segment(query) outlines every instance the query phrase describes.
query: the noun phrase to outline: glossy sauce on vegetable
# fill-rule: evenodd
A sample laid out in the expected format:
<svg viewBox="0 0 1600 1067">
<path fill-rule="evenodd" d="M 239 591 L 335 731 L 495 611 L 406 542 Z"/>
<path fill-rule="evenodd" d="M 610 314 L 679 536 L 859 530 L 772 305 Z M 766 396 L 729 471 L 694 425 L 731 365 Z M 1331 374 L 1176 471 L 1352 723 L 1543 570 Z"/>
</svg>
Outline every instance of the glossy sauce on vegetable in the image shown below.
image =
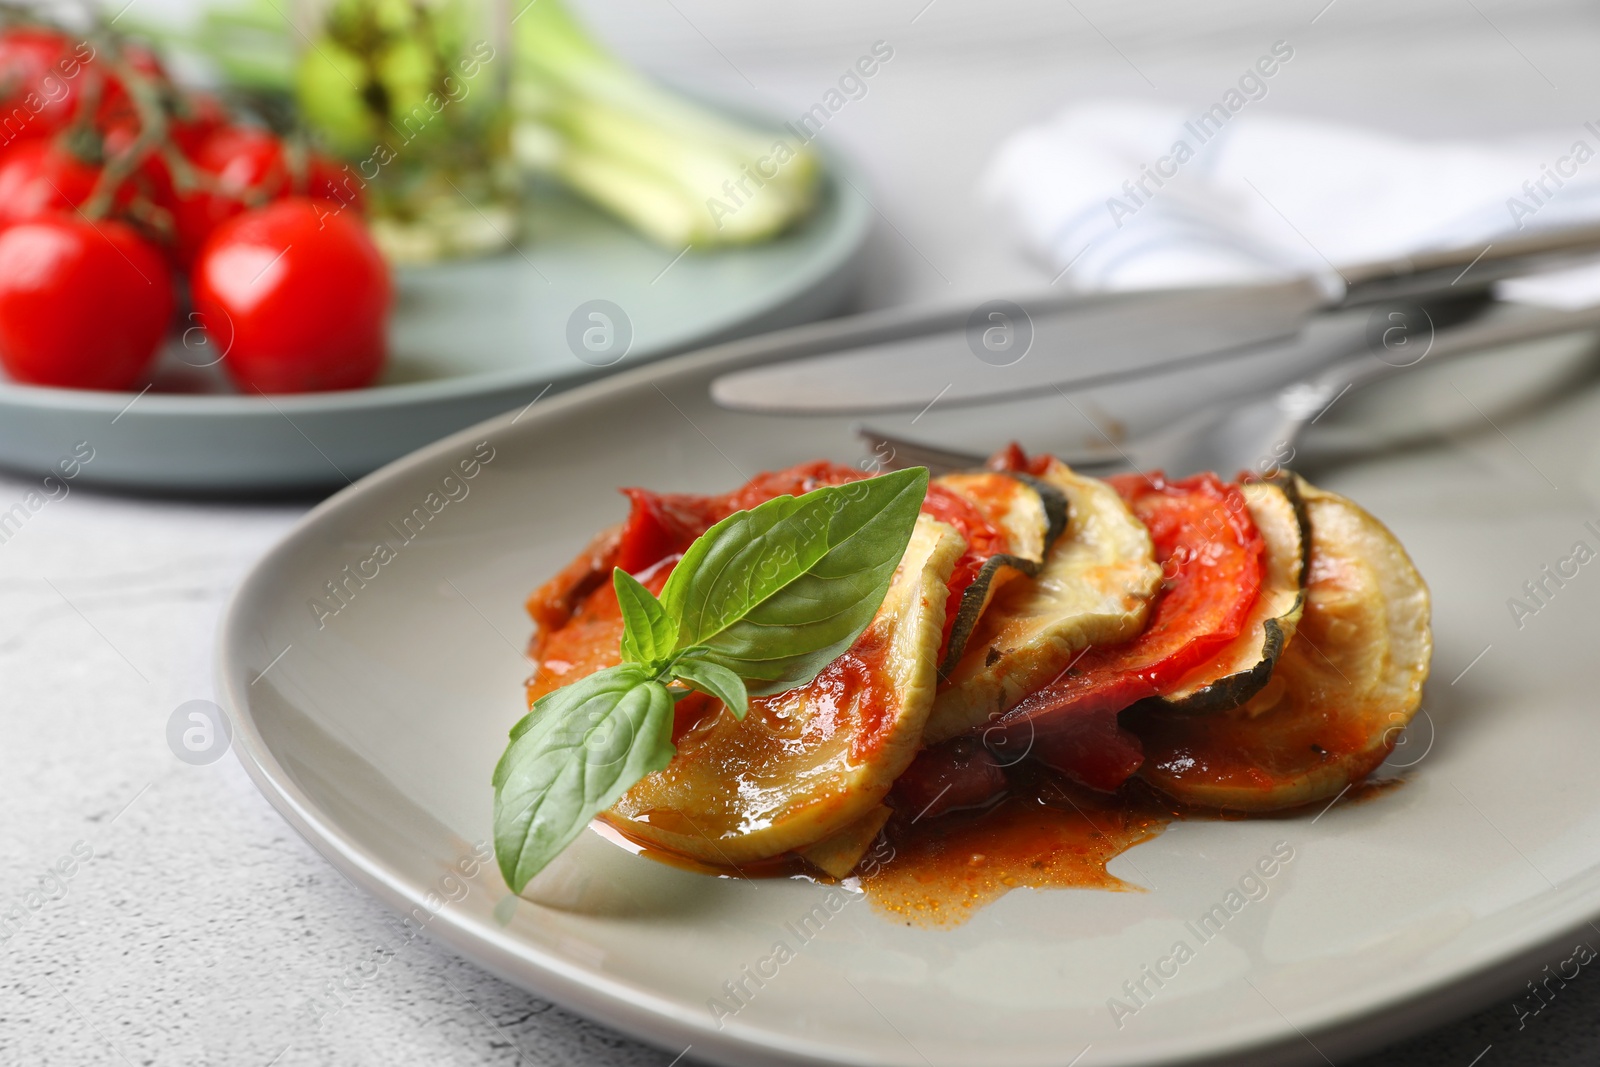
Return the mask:
<svg viewBox="0 0 1600 1067">
<path fill-rule="evenodd" d="M 627 833 L 626 829 L 603 812 L 591 825 L 606 840 L 630 853 L 672 867 L 711 877 L 751 879 L 758 878 L 809 877 L 802 860 L 790 853 L 759 863 L 747 863 L 737 867 L 717 866 L 636 840 Z"/>
<path fill-rule="evenodd" d="M 683 699 L 677 707 L 673 739 L 684 761 L 658 773 L 669 778 L 690 763 L 702 774 L 709 758 L 717 780 L 725 783 L 730 802 L 736 797 L 744 819 L 762 808 L 760 798 L 772 790 L 773 783 L 757 770 L 778 764 L 781 750 L 798 746 L 812 749 L 842 733 L 849 738 L 851 759 L 858 762 L 868 757 L 883 740 L 884 730 L 891 725 L 888 712 L 894 697 L 884 673 L 889 647 L 880 630 L 869 628 L 850 649 L 833 661 L 807 685 L 766 697 L 751 698 L 745 722 L 751 727 L 732 731 L 714 729 L 721 718 L 729 714 L 720 702 L 697 694 Z M 677 832 L 698 833 L 678 812 L 664 809 L 632 813 L 632 818 Z"/>
<path fill-rule="evenodd" d="M 578 603 L 564 623 L 554 628 L 541 624 L 532 638 L 529 651 L 537 666 L 527 685 L 528 705 L 549 692 L 620 662 L 619 642 L 624 626 L 615 588 L 609 580 L 608 561 L 601 572 L 607 580 L 596 584 Z M 635 576 L 652 592 L 659 595 L 678 557 L 674 557 Z M 557 598 L 550 588 L 554 580 L 530 598 L 530 604 Z"/>
</svg>

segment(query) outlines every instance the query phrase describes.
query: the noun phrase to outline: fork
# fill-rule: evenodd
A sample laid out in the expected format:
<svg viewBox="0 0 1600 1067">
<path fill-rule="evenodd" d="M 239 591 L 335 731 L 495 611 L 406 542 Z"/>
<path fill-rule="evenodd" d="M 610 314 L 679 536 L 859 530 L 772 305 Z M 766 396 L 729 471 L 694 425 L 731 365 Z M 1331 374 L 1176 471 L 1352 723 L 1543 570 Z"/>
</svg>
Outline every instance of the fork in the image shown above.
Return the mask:
<svg viewBox="0 0 1600 1067">
<path fill-rule="evenodd" d="M 1073 467 L 1088 474 L 1161 469 L 1177 477 L 1199 471 L 1270 473 L 1294 459 L 1297 439 L 1345 393 L 1392 376 L 1427 359 L 1436 362 L 1505 345 L 1575 333 L 1600 326 L 1600 306 L 1573 310 L 1530 309 L 1508 305 L 1503 313 L 1437 333 L 1424 356 L 1409 364 L 1387 363 L 1371 351 L 1343 359 L 1315 375 L 1276 389 L 1206 407 L 1160 430 L 1119 443 L 1101 430 L 1107 448 L 1059 457 Z M 981 466 L 986 457 L 898 437 L 860 425 L 856 430 L 887 470 L 922 464 L 935 474 Z"/>
</svg>

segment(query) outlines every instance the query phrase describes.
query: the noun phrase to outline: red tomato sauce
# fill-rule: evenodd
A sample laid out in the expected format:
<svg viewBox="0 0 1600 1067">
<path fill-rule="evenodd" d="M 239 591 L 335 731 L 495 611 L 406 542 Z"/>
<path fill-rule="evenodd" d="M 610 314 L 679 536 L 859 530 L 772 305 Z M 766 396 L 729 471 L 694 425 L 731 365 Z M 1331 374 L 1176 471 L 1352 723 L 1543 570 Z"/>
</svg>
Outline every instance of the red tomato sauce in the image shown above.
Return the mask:
<svg viewBox="0 0 1600 1067">
<path fill-rule="evenodd" d="M 886 688 L 886 672 L 889 650 L 889 638 L 878 627 L 868 629 L 854 645 L 821 672 L 812 684 L 812 688 L 836 688 L 835 703 L 856 697 L 854 729 L 851 738 L 850 756 L 858 763 L 876 753 L 884 742 L 894 721 L 893 711 L 897 695 Z"/>
<path fill-rule="evenodd" d="M 957 616 L 962 597 L 979 575 L 985 563 L 995 555 L 1008 552 L 1011 546 L 1005 533 L 968 500 L 936 484 L 930 484 L 928 493 L 922 506 L 922 512 L 957 529 L 966 540 L 967 548 L 957 561 L 947 584 L 950 592 L 946 602 L 944 626 L 940 649 L 940 660 L 944 656 Z"/>
<path fill-rule="evenodd" d="M 1015 768 L 1007 795 L 989 808 L 918 820 L 915 812 L 897 812 L 884 831 L 890 854 L 861 884 L 876 910 L 908 925 L 949 927 L 966 922 L 976 911 L 1016 888 L 1057 889 L 1140 890 L 1107 871 L 1108 863 L 1123 852 L 1158 835 L 1178 815 L 1177 809 L 1154 792 L 1136 785 L 1114 796 L 1078 787 L 1041 767 Z"/>
</svg>

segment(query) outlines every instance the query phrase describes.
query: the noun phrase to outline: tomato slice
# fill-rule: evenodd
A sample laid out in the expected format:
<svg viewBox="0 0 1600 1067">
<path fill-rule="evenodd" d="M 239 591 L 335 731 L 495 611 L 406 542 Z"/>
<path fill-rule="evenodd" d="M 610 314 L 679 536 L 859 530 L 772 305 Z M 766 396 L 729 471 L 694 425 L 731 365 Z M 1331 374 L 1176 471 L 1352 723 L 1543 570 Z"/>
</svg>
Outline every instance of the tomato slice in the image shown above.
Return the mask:
<svg viewBox="0 0 1600 1067">
<path fill-rule="evenodd" d="M 601 532 L 565 567 L 535 590 L 526 601 L 525 608 L 537 626 L 533 644 L 535 649 L 543 636 L 566 625 L 583 602 L 611 573 L 618 557 L 623 526 L 619 524 Z"/>
<path fill-rule="evenodd" d="M 683 494 L 658 494 L 639 488 L 622 489 L 631 502 L 630 514 L 622 529 L 614 564 L 633 575 L 670 556 L 683 554 L 697 537 L 717 521 L 713 498 Z"/>
<path fill-rule="evenodd" d="M 1089 650 L 1056 682 L 1028 696 L 990 728 L 990 740 L 1003 740 L 1010 751 L 1028 751 L 1033 758 L 1095 789 L 1114 790 L 1140 767 L 1144 757 L 1137 738 L 1118 726 L 1117 714 L 1143 698 L 1159 695 L 1237 636 L 1261 590 L 1264 545 L 1239 490 L 1208 473 L 1173 482 L 1158 473 L 1108 478 L 1148 529 L 1167 580 L 1144 632 L 1126 645 Z"/>
<path fill-rule="evenodd" d="M 542 633 L 535 638 L 535 655 L 543 635 L 561 628 L 602 585 L 610 589 L 610 573 L 615 566 L 637 576 L 683 553 L 702 534 L 721 519 L 781 495 L 798 495 L 825 485 L 843 484 L 866 477 L 862 471 L 820 460 L 776 472 L 764 472 L 739 489 L 725 494 L 662 494 L 639 488 L 621 489 L 631 502 L 630 514 L 623 523 L 599 534 L 581 554 L 528 597 L 527 609 Z"/>
<path fill-rule="evenodd" d="M 984 515 L 973 503 L 941 485 L 931 484 L 921 509 L 923 513 L 955 527 L 965 539 L 967 546 L 962 556 L 958 558 L 947 585 L 949 592 L 939 655 L 942 663 L 957 619 L 957 609 L 963 595 L 981 573 L 984 565 L 992 556 L 1008 552 L 1011 546 L 1007 535 Z"/>
<path fill-rule="evenodd" d="M 987 469 L 999 472 L 1010 472 L 1030 474 L 1037 477 L 1043 477 L 1054 457 L 1046 453 L 1042 453 L 1030 458 L 1017 442 L 1013 441 L 992 455 L 986 463 Z"/>
<path fill-rule="evenodd" d="M 870 477 L 865 471 L 827 461 L 816 461 L 773 472 L 763 472 L 735 491 L 720 495 L 662 494 L 638 488 L 623 489 L 633 505 L 610 563 L 636 575 L 686 551 L 695 539 L 723 518 L 783 495 L 800 495 L 824 486 L 845 484 Z M 968 501 L 941 486 L 931 485 L 921 511 L 956 528 L 967 541 L 967 549 L 956 565 L 948 585 L 952 607 L 980 573 L 988 558 L 1011 550 L 1007 534 Z M 947 612 L 943 642 L 947 644 L 955 621 L 953 610 Z"/>
<path fill-rule="evenodd" d="M 985 806 L 1006 791 L 1008 785 L 1005 770 L 996 757 L 974 737 L 961 736 L 921 750 L 906 771 L 895 781 L 891 805 L 916 821 L 926 818 L 935 818 L 948 812 Z"/>
<path fill-rule="evenodd" d="M 867 477 L 863 471 L 826 461 L 817 461 L 774 472 L 764 472 L 733 492 L 714 495 L 684 494 L 662 494 L 639 488 L 622 489 L 633 506 L 624 527 L 615 565 L 635 575 L 669 557 L 682 554 L 702 534 L 721 519 L 783 495 L 800 495 L 824 486 L 844 484 Z"/>
</svg>

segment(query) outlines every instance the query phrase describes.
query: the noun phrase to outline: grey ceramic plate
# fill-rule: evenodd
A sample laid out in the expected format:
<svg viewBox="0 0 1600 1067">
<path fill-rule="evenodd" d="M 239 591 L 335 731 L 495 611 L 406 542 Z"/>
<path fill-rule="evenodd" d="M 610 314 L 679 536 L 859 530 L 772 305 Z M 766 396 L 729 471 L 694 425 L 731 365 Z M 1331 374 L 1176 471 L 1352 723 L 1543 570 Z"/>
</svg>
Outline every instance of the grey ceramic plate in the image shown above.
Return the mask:
<svg viewBox="0 0 1600 1067">
<path fill-rule="evenodd" d="M 1600 913 L 1600 718 L 1592 714 L 1600 580 L 1583 569 L 1517 620 L 1506 602 L 1584 543 L 1600 547 L 1600 449 L 1593 434 L 1600 390 L 1580 384 L 1538 411 L 1318 477 L 1371 509 L 1401 536 L 1434 591 L 1437 653 L 1424 709 L 1389 768 L 1405 782 L 1370 799 L 1279 819 L 1180 823 L 1110 865 L 1141 892 L 1016 891 L 950 931 L 904 926 L 853 895 L 815 921 L 826 892 L 810 882 L 718 880 L 655 864 L 587 833 L 518 900 L 472 851 L 491 831 L 490 771 L 522 706 L 525 594 L 624 509 L 617 484 L 692 491 L 729 487 L 756 471 L 814 457 L 862 458 L 845 419 L 765 419 L 717 410 L 706 391 L 718 372 L 840 342 L 890 338 L 903 326 L 891 315 L 851 324 L 819 324 L 624 373 L 446 438 L 327 500 L 261 562 L 235 595 L 219 639 L 219 690 L 234 721 L 238 755 L 270 800 L 334 865 L 468 958 L 544 996 L 679 1053 L 727 1064 L 1043 1065 L 1320 1063 L 1372 1047 L 1502 997 L 1509 1009 L 1543 954 Z M 1006 409 L 970 411 L 979 432 L 1003 441 L 1015 427 Z M 1217 907 L 1231 908 L 1221 934 L 1201 941 L 1189 927 Z M 1274 847 L 1294 854 L 1266 883 L 1245 879 Z M 1167 967 L 1180 940 L 1194 953 L 1157 987 L 1144 968 Z M 773 969 L 776 942 L 787 941 L 794 958 Z M 801 941 L 794 924 L 811 914 L 815 931 Z M 747 991 L 730 1013 L 731 982 Z"/>
<path fill-rule="evenodd" d="M 391 327 L 392 360 L 380 384 L 360 391 L 269 398 L 231 393 L 199 331 L 173 338 L 158 370 L 156 388 L 142 395 L 28 387 L 0 380 L 0 466 L 44 472 L 86 440 L 96 452 L 80 476 L 102 484 L 171 490 L 237 492 L 338 486 L 449 432 L 603 374 L 721 340 L 812 320 L 839 311 L 849 298 L 872 213 L 842 161 L 830 156 L 820 209 L 795 231 L 765 246 L 681 255 L 646 242 L 581 202 L 553 190 L 534 197 L 517 251 L 473 262 L 399 272 L 398 305 Z M 588 318 L 593 309 L 609 316 L 610 324 Z"/>
</svg>

